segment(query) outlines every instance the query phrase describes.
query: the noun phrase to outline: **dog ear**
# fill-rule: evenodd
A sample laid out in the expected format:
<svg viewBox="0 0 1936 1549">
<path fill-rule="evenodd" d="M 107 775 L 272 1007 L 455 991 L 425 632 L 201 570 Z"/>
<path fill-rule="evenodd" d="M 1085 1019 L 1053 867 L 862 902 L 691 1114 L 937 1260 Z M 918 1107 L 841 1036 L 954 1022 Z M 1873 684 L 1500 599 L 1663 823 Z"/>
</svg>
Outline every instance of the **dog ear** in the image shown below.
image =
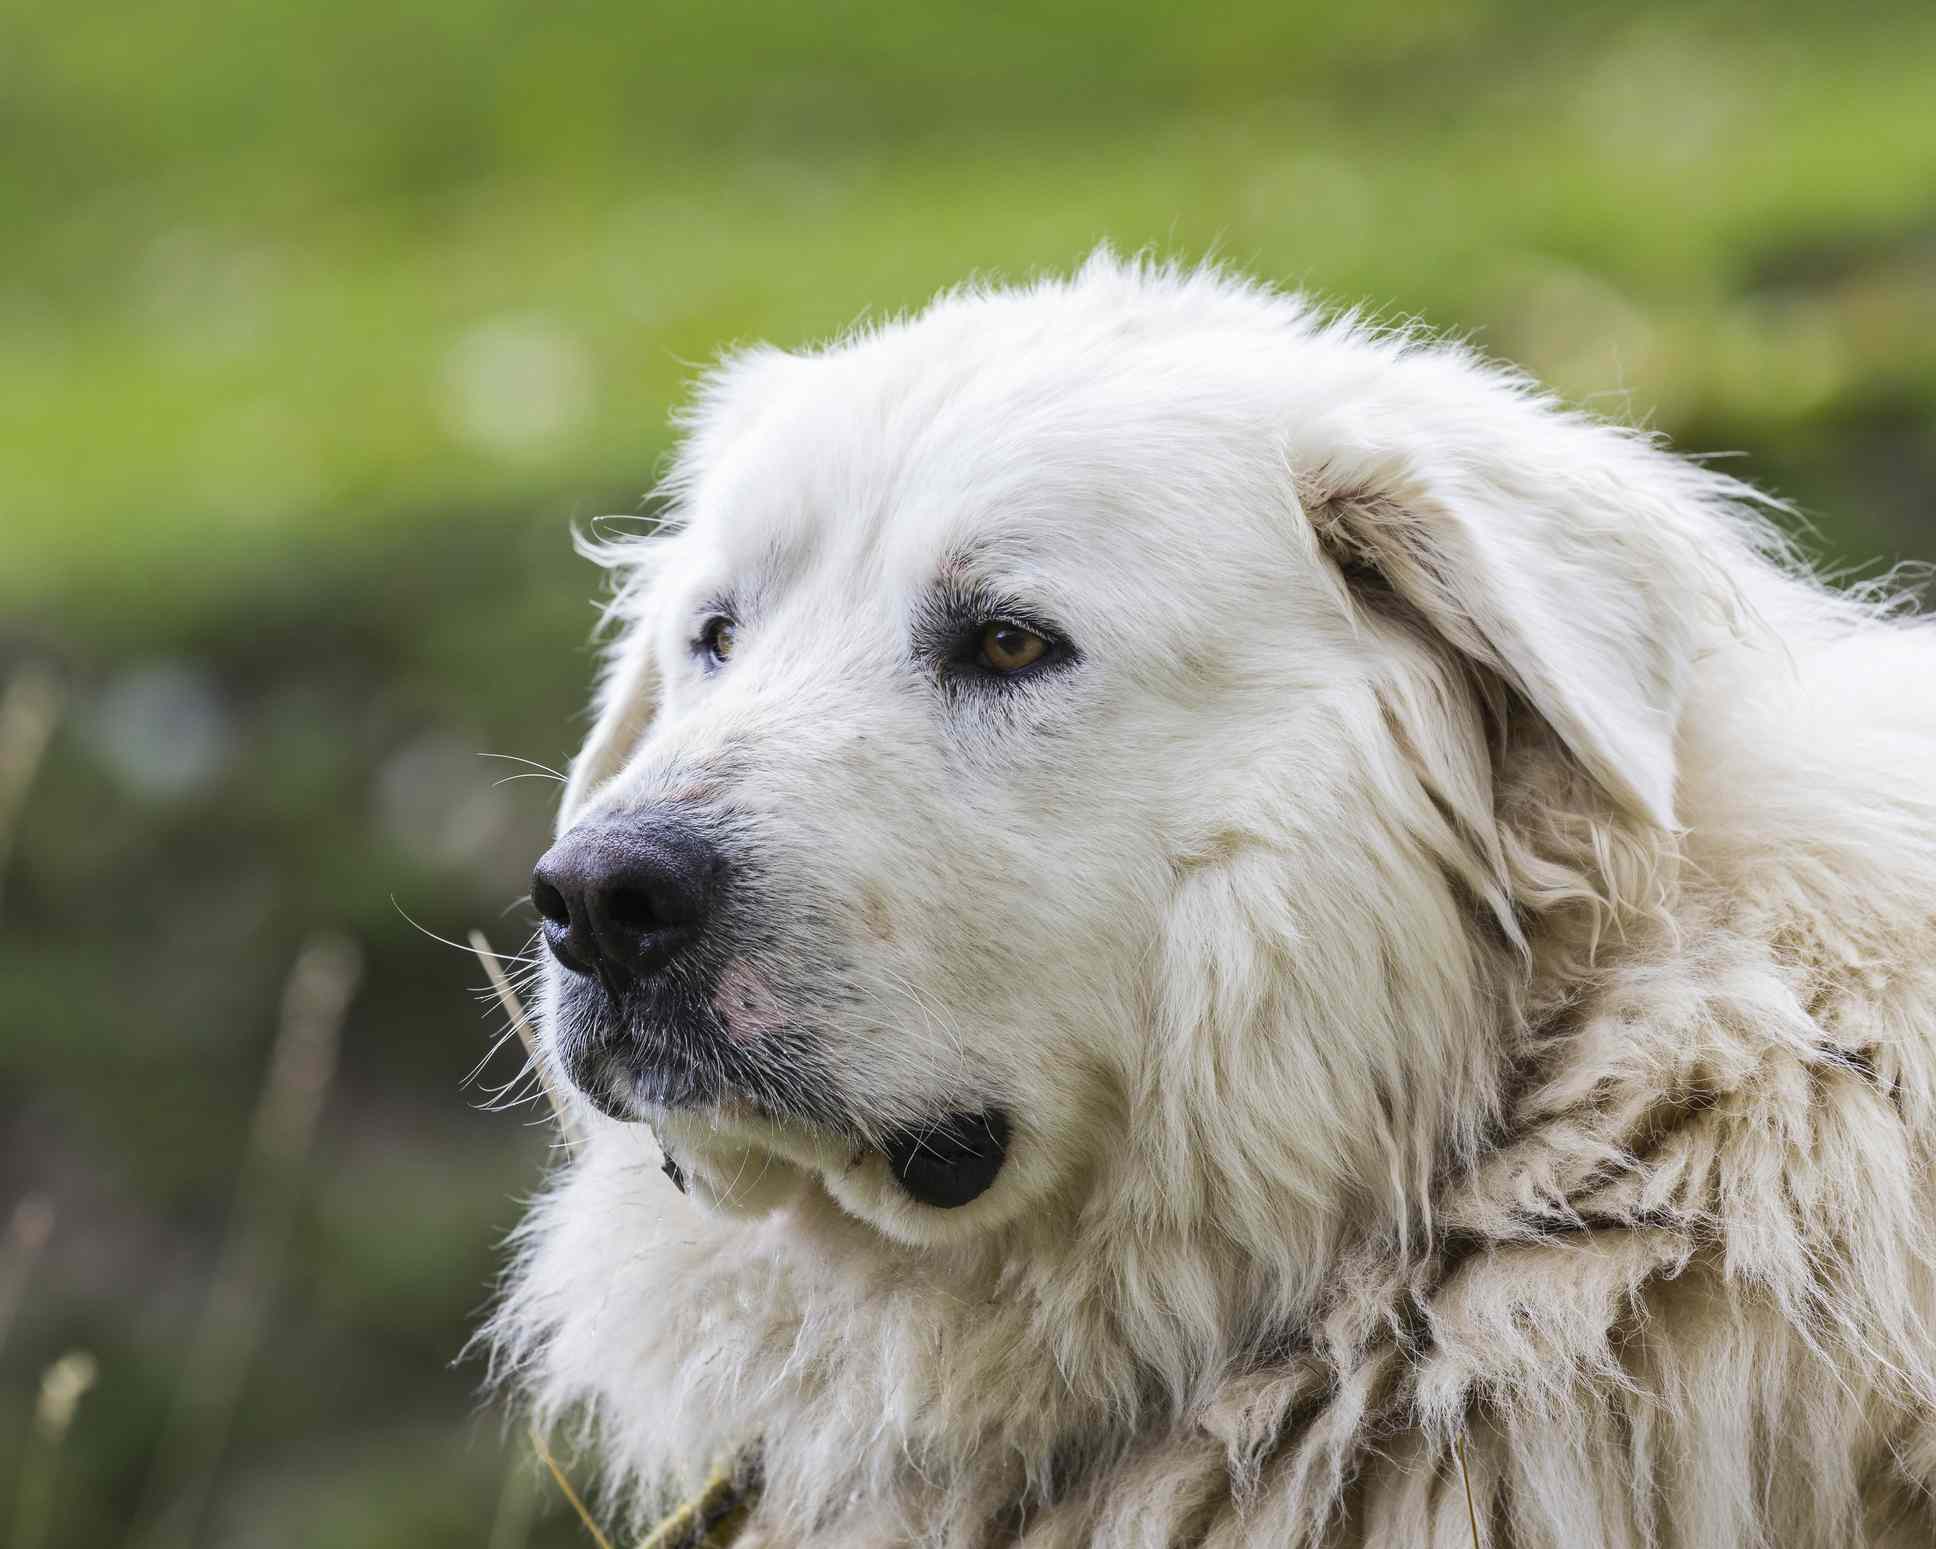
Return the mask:
<svg viewBox="0 0 1936 1549">
<path fill-rule="evenodd" d="M 1358 443 L 1342 451 L 1334 440 L 1299 479 L 1299 499 L 1321 542 L 1368 607 L 1399 605 L 1462 655 L 1504 681 L 1547 722 L 1583 768 L 1625 811 L 1664 828 L 1675 827 L 1676 732 L 1704 620 L 1712 617 L 1717 571 L 1700 542 L 1727 540 L 1711 509 L 1726 481 L 1617 430 L 1577 419 L 1484 381 L 1504 412 L 1445 427 L 1426 425 L 1425 452 Z"/>
<path fill-rule="evenodd" d="M 592 731 L 571 766 L 559 812 L 558 827 L 560 834 L 575 824 L 596 791 L 620 771 L 641 742 L 657 710 L 660 693 L 659 663 L 649 624 L 635 619 L 610 659 L 596 698 L 597 712 Z"/>
</svg>

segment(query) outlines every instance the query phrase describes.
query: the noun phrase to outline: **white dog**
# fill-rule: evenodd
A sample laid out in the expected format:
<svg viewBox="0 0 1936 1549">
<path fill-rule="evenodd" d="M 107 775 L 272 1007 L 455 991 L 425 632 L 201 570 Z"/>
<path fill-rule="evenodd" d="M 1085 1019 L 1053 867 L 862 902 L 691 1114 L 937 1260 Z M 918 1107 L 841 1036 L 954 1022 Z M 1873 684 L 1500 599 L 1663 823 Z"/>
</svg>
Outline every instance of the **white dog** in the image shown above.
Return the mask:
<svg viewBox="0 0 1936 1549">
<path fill-rule="evenodd" d="M 804 355 L 760 348 L 714 370 L 688 419 L 662 535 L 609 546 L 623 630 L 534 895 L 555 962 L 542 980 L 544 1059 L 573 1094 L 582 1141 L 529 1222 L 494 1339 L 544 1419 L 573 1416 L 639 1509 L 730 1459 L 759 1486 L 743 1544 L 1592 1546 L 1929 1545 L 1936 1518 L 1936 632 L 1875 598 L 1832 594 L 1789 560 L 1744 486 L 1558 406 L 1466 350 L 1369 328 L 1214 271 L 1149 267 L 1100 254 L 1069 281 L 946 294 L 921 314 Z"/>
</svg>

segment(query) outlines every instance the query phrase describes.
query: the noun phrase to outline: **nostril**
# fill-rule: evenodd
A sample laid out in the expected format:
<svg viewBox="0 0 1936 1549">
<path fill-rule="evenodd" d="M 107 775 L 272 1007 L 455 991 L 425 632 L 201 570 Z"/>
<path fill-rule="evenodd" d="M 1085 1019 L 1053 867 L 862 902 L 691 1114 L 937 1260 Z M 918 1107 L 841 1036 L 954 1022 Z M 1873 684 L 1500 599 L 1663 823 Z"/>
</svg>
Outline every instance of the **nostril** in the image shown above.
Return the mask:
<svg viewBox="0 0 1936 1549">
<path fill-rule="evenodd" d="M 572 924 L 569 907 L 562 893 L 554 886 L 540 879 L 534 879 L 531 896 L 533 905 L 547 922 L 568 930 Z"/>
<path fill-rule="evenodd" d="M 667 923 L 660 908 L 648 891 L 637 888 L 618 888 L 610 892 L 603 901 L 602 913 L 612 924 L 626 930 L 644 934 L 664 928 Z"/>
</svg>

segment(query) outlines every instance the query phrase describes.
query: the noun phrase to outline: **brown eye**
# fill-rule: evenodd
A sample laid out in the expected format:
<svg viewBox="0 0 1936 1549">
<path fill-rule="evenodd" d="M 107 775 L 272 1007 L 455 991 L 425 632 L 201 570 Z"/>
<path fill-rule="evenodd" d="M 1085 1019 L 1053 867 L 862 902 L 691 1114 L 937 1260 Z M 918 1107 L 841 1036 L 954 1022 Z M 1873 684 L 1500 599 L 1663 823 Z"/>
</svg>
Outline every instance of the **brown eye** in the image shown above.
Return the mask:
<svg viewBox="0 0 1936 1549">
<path fill-rule="evenodd" d="M 998 673 L 1019 672 L 1040 660 L 1049 649 L 1049 642 L 1042 636 L 1016 624 L 994 621 L 984 626 L 980 640 L 980 652 L 982 663 Z"/>
<path fill-rule="evenodd" d="M 736 645 L 736 624 L 730 619 L 722 616 L 713 619 L 706 627 L 702 635 L 702 642 L 707 652 L 714 661 L 722 663 L 730 658 Z"/>
</svg>

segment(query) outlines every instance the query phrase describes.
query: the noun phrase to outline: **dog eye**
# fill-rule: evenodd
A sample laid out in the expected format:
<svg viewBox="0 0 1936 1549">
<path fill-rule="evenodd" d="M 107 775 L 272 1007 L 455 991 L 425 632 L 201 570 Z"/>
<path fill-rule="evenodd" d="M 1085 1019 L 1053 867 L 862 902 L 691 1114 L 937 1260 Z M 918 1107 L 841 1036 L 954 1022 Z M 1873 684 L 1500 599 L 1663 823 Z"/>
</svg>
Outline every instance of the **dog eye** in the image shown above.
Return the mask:
<svg viewBox="0 0 1936 1549">
<path fill-rule="evenodd" d="M 980 660 L 982 665 L 998 673 L 1008 674 L 1022 671 L 1040 661 L 1050 649 L 1050 642 L 1043 636 L 1016 624 L 1000 621 L 991 621 L 983 627 L 980 637 Z"/>
<path fill-rule="evenodd" d="M 707 623 L 700 637 L 700 644 L 710 659 L 717 663 L 724 663 L 732 656 L 736 643 L 736 624 L 729 618 L 720 615 Z"/>
</svg>

